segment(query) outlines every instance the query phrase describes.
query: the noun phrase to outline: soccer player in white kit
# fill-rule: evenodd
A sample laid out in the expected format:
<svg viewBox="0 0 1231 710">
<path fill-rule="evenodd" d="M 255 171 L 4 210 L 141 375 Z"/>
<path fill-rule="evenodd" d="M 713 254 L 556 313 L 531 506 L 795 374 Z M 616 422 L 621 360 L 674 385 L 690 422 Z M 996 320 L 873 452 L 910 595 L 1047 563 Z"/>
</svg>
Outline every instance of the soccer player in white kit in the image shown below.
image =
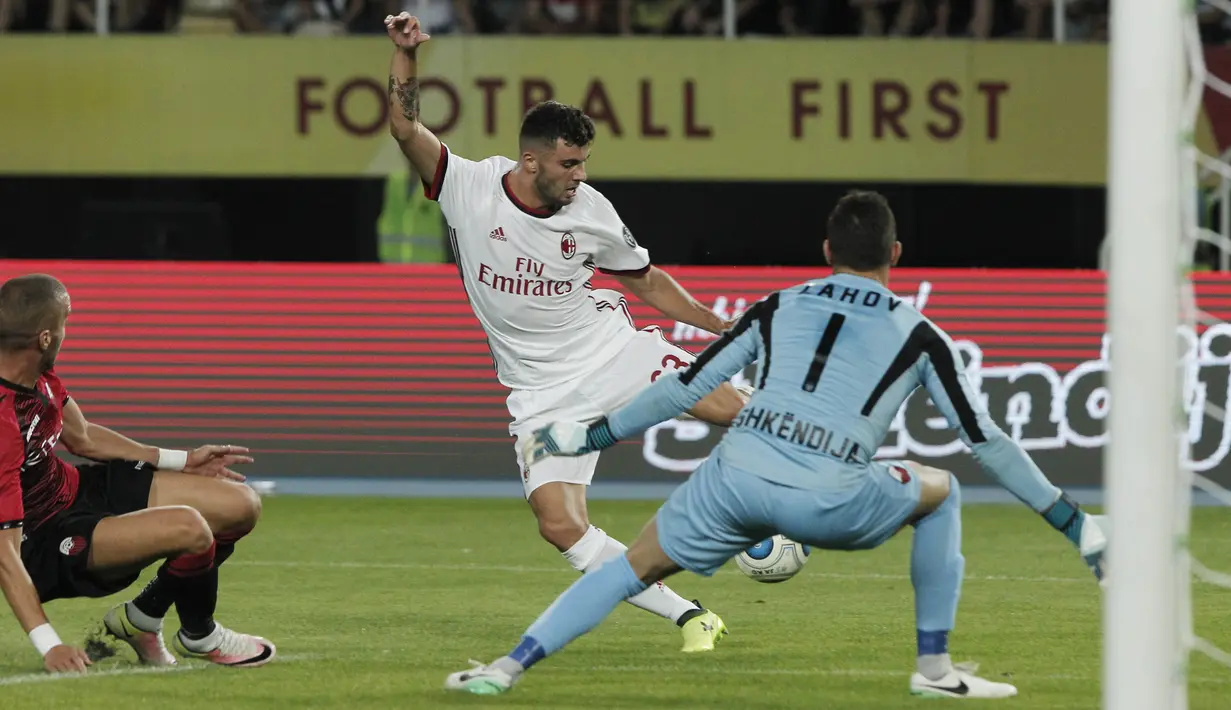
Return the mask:
<svg viewBox="0 0 1231 710">
<path fill-rule="evenodd" d="M 578 109 L 548 100 L 527 112 L 521 129 L 518 162 L 498 155 L 476 162 L 454 154 L 420 122 L 416 51 L 429 37 L 416 18 L 406 13 L 385 18 L 386 28 L 395 45 L 388 84 L 391 134 L 424 180 L 427 196 L 438 201 L 449 225 L 451 241 L 469 301 L 487 335 L 500 382 L 511 390 L 507 403 L 525 493 L 544 539 L 554 545 L 574 568 L 583 573 L 624 552 L 625 546 L 588 522 L 585 493 L 594 473 L 598 453 L 575 458 L 552 457 L 528 466 L 522 459 L 522 444 L 538 428 L 556 420 L 581 421 L 595 419 L 625 403 L 662 374 L 689 366 L 694 355 L 667 342 L 657 328 L 636 330 L 620 292 L 590 288 L 589 279 L 600 269 L 668 317 L 719 334 L 729 325 L 653 265 L 608 200 L 585 183 L 585 165 L 594 136 L 594 123 Z M 659 583 L 627 601 L 673 621 L 683 630 L 685 652 L 708 651 L 727 632 L 721 618 Z M 727 382 L 688 412 L 698 419 L 727 427 L 746 400 Z"/>
</svg>

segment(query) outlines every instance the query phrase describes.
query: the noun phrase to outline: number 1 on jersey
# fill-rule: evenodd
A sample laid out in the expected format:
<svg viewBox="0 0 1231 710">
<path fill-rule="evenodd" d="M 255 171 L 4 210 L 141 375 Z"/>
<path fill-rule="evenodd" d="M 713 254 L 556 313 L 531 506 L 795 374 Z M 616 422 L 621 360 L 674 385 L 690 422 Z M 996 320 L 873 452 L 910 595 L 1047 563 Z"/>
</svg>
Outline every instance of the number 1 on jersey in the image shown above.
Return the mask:
<svg viewBox="0 0 1231 710">
<path fill-rule="evenodd" d="M 841 314 L 833 314 L 823 332 L 807 374 L 802 385 L 802 389 L 807 392 L 814 392 L 827 362 L 839 332 L 845 320 L 845 316 Z"/>
</svg>

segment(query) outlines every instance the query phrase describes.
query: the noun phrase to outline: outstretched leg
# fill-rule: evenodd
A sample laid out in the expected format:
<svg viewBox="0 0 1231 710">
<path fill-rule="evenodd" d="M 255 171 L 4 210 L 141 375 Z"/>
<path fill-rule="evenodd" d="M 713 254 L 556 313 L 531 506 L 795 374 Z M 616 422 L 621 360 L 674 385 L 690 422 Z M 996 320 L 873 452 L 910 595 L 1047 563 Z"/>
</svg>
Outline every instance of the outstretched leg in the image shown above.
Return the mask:
<svg viewBox="0 0 1231 710">
<path fill-rule="evenodd" d="M 723 484 L 714 459 L 709 460 L 672 494 L 626 552 L 617 556 L 581 577 L 528 628 L 514 649 L 493 663 L 448 676 L 445 688 L 484 694 L 499 693 L 509 689 L 525 670 L 600 624 L 621 602 L 645 593 L 648 587 L 684 568 L 708 577 L 762 533 L 758 525 L 754 535 L 749 535 L 732 506 L 740 506 L 740 497 Z M 693 627 L 719 638 L 726 633 L 721 619 L 707 610 L 686 623 L 685 630 Z M 759 479 L 753 479 L 755 487 L 762 485 Z"/>
<path fill-rule="evenodd" d="M 529 503 L 536 516 L 541 536 L 558 549 L 573 568 L 582 573 L 588 573 L 598 569 L 606 562 L 623 555 L 627 548 L 602 530 L 589 524 L 586 503 L 586 485 L 554 481 L 538 486 L 529 497 Z M 679 627 L 685 628 L 689 621 L 707 612 L 699 604 L 685 599 L 664 584 L 655 583 L 627 600 L 630 604 L 675 622 Z M 715 638 L 709 635 L 685 634 L 684 652 L 708 651 L 714 648 Z M 548 459 L 535 466 L 549 465 L 566 459 Z"/>
<path fill-rule="evenodd" d="M 527 669 L 599 625 L 620 603 L 645 592 L 647 588 L 679 570 L 678 566 L 668 558 L 659 545 L 656 524 L 652 519 L 627 552 L 611 559 L 574 582 L 524 633 L 519 644 L 508 654 L 488 665 L 451 675 L 446 681 L 446 688 L 481 694 L 496 694 L 508 690 Z"/>
</svg>

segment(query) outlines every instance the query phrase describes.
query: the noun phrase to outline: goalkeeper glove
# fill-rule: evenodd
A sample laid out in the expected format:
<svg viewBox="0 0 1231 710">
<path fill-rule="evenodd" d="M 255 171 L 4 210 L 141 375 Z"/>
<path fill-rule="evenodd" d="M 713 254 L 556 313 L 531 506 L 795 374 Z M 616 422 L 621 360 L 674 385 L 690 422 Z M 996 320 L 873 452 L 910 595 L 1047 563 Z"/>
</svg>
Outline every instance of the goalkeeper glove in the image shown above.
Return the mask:
<svg viewBox="0 0 1231 710">
<path fill-rule="evenodd" d="M 607 448 L 617 443 L 610 430 L 606 417 L 589 425 L 573 422 L 556 422 L 535 431 L 523 447 L 523 458 L 527 465 L 531 465 L 549 456 L 580 456 Z"/>
</svg>

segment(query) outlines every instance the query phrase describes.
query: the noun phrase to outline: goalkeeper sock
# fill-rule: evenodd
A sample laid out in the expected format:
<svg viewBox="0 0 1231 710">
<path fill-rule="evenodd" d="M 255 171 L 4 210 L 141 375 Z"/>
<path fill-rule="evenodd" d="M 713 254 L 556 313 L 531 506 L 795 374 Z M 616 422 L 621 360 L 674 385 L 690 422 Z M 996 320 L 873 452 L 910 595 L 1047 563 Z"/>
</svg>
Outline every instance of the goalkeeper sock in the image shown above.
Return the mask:
<svg viewBox="0 0 1231 710">
<path fill-rule="evenodd" d="M 917 631 L 917 646 L 918 650 L 916 670 L 928 680 L 937 681 L 953 670 L 951 658 L 948 652 L 948 631 Z"/>
<path fill-rule="evenodd" d="M 1042 512 L 1043 517 L 1054 528 L 1064 534 L 1075 546 L 1079 546 L 1081 542 L 1081 534 L 1088 514 L 1081 510 L 1077 503 L 1065 493 L 1061 492 L 1059 498 L 1046 510 Z"/>
<path fill-rule="evenodd" d="M 489 666 L 503 671 L 508 674 L 511 678 L 515 679 L 525 672 L 525 667 L 512 656 L 504 656 L 492 662 Z M 521 645 L 512 652 L 520 658 L 528 658 L 536 653 L 531 643 L 524 650 Z"/>
<path fill-rule="evenodd" d="M 583 537 L 563 554 L 572 566 L 579 571 L 587 573 L 599 567 L 609 560 L 623 555 L 627 549 L 622 543 L 610 537 L 601 529 L 591 525 Z M 650 586 L 643 592 L 627 600 L 632 605 L 671 620 L 682 626 L 686 621 L 702 611 L 698 605 L 683 598 L 661 582 Z"/>
<path fill-rule="evenodd" d="M 956 477 L 951 477 L 949 496 L 938 508 L 915 524 L 915 532 L 912 543 L 911 578 L 915 593 L 917 640 L 917 668 L 921 674 L 932 680 L 942 678 L 951 668 L 947 645 L 949 632 L 954 626 L 964 570 L 964 559 L 961 553 L 961 493 Z"/>
<path fill-rule="evenodd" d="M 599 625 L 621 602 L 646 590 L 647 586 L 637 576 L 624 554 L 585 574 L 572 585 L 526 630 L 520 644 L 507 656 L 524 668 L 528 668 Z"/>
</svg>

